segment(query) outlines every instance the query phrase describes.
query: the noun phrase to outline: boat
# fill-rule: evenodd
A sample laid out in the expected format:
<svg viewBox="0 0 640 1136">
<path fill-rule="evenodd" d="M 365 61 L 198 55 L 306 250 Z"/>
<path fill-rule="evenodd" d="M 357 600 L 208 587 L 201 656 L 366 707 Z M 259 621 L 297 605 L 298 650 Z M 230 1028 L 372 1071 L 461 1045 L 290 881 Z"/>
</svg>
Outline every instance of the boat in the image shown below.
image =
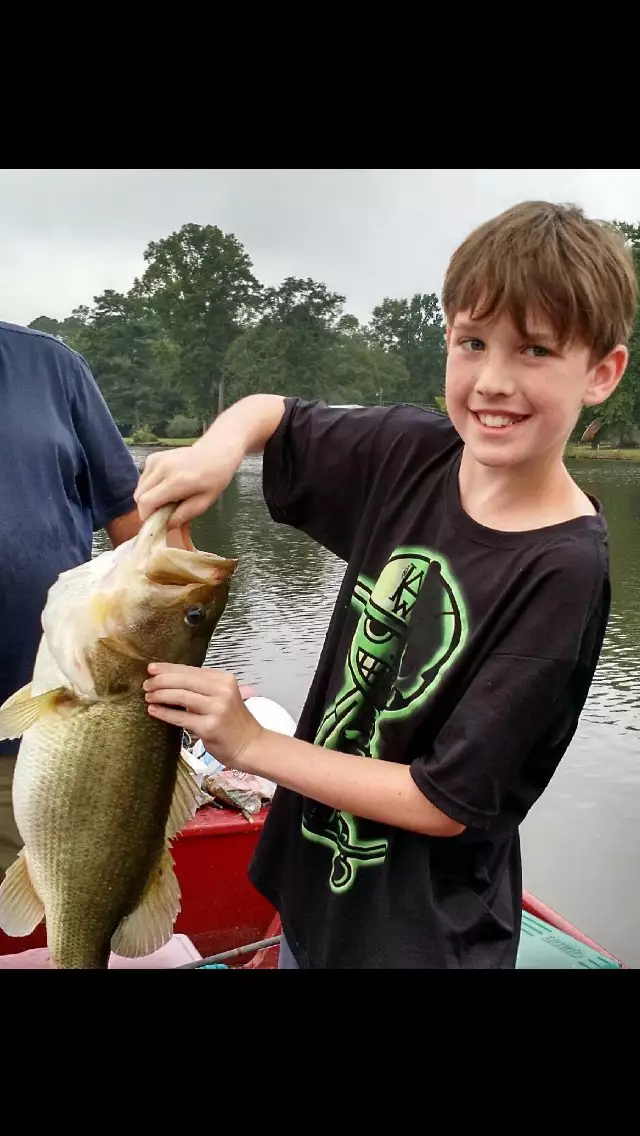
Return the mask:
<svg viewBox="0 0 640 1136">
<path fill-rule="evenodd" d="M 149 960 L 148 966 L 159 967 L 277 969 L 281 926 L 277 912 L 248 880 L 247 869 L 268 813 L 268 805 L 248 820 L 238 811 L 210 806 L 202 808 L 182 830 L 172 848 L 182 898 L 181 909 L 174 930 L 174 949 Z M 620 960 L 533 895 L 525 890 L 522 905 L 522 929 L 516 969 L 629 969 Z M 24 966 L 38 966 L 37 954 L 46 966 L 46 929 L 42 923 L 31 936 L 18 940 L 0 933 L 0 969 L 4 962 L 21 969 L 20 955 L 24 955 Z M 241 690 L 249 708 L 264 721 L 266 699 L 258 699 L 252 689 L 244 686 Z M 274 727 L 288 733 L 295 724 L 277 703 L 271 703 Z M 136 965 L 144 967 L 147 960 L 137 960 Z"/>
</svg>

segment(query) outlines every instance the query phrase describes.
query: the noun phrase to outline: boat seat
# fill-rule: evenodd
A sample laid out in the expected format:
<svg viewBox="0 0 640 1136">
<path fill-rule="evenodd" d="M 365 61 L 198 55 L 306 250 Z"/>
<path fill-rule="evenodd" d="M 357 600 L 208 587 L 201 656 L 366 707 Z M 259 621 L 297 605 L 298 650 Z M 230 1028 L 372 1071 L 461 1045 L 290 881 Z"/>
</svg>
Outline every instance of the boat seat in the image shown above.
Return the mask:
<svg viewBox="0 0 640 1136">
<path fill-rule="evenodd" d="M 619 962 L 578 941 L 523 910 L 521 937 L 516 965 L 516 969 L 623 969 Z"/>
</svg>

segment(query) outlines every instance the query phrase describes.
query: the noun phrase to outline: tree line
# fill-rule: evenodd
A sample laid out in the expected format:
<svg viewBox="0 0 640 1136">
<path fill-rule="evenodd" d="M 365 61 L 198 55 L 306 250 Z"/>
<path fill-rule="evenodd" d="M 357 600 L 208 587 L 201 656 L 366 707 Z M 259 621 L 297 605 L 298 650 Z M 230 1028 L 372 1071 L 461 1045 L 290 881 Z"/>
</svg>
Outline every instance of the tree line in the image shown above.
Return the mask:
<svg viewBox="0 0 640 1136">
<path fill-rule="evenodd" d="M 385 298 L 364 324 L 345 310 L 346 298 L 316 280 L 288 277 L 277 287 L 266 287 L 257 279 L 251 259 L 239 239 L 215 226 L 188 224 L 160 241 L 150 243 L 144 254 L 146 269 L 127 294 L 107 290 L 89 306 L 79 306 L 63 321 L 41 315 L 28 326 L 58 336 L 85 357 L 124 436 L 196 437 L 225 405 L 253 392 L 277 392 L 343 404 L 410 402 L 423 406 L 442 407 L 446 353 L 444 319 L 436 294 L 418 294 L 404 298 Z M 619 391 L 602 410 L 603 436 L 610 435 L 615 444 L 631 444 L 640 425 L 640 319 L 633 334 L 631 367 Z M 619 223 L 631 246 L 640 276 L 640 227 Z M 583 415 L 576 433 L 580 434 L 594 415 Z"/>
</svg>

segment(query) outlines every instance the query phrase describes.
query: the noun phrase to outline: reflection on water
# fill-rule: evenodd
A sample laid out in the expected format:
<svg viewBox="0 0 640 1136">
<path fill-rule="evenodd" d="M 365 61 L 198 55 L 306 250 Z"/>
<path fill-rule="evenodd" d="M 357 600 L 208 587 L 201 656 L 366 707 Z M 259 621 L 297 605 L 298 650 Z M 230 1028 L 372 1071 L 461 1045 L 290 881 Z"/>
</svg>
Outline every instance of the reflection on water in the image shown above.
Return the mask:
<svg viewBox="0 0 640 1136">
<path fill-rule="evenodd" d="M 640 846 L 640 465 L 583 461 L 572 469 L 581 486 L 603 501 L 611 533 L 613 609 L 602 659 L 576 736 L 543 800 L 533 809 L 522 830 L 525 885 L 636 969 L 640 966 L 640 911 L 637 901 Z M 220 501 L 193 526 L 194 543 L 210 551 L 240 558 L 230 601 L 212 642 L 208 660 L 282 703 L 295 718 L 301 709 L 319 655 L 344 566 L 305 537 L 271 522 L 261 494 L 261 459 L 249 457 Z M 149 451 L 133 451 L 140 462 Z"/>
</svg>

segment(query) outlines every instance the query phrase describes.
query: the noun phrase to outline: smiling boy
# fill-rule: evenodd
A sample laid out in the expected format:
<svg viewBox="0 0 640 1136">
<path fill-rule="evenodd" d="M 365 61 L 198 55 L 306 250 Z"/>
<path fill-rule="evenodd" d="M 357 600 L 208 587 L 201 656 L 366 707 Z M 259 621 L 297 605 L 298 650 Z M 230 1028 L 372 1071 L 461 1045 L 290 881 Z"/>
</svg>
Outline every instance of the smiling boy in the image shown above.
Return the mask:
<svg viewBox="0 0 640 1136">
<path fill-rule="evenodd" d="M 522 888 L 518 826 L 549 783 L 575 731 L 600 654 L 610 603 L 606 525 L 599 504 L 580 490 L 563 464 L 563 451 L 582 407 L 600 405 L 615 391 L 625 369 L 637 298 L 633 263 L 618 234 L 573 209 L 536 201 L 515 207 L 476 230 L 452 256 L 442 296 L 447 320 L 447 417 L 408 406 L 345 411 L 293 398 L 254 395 L 230 408 L 191 450 L 150 458 L 136 494 L 143 518 L 170 501 L 180 501 L 176 525 L 201 513 L 223 492 L 246 454 L 264 452 L 264 494 L 273 519 L 300 529 L 346 562 L 345 577 L 295 739 L 264 731 L 246 711 L 233 676 L 155 662 L 146 685 L 150 713 L 196 733 L 224 764 L 270 778 L 279 784 L 250 873 L 253 882 L 281 913 L 285 938 L 281 965 L 304 968 L 514 968 L 519 938 Z"/>
</svg>

